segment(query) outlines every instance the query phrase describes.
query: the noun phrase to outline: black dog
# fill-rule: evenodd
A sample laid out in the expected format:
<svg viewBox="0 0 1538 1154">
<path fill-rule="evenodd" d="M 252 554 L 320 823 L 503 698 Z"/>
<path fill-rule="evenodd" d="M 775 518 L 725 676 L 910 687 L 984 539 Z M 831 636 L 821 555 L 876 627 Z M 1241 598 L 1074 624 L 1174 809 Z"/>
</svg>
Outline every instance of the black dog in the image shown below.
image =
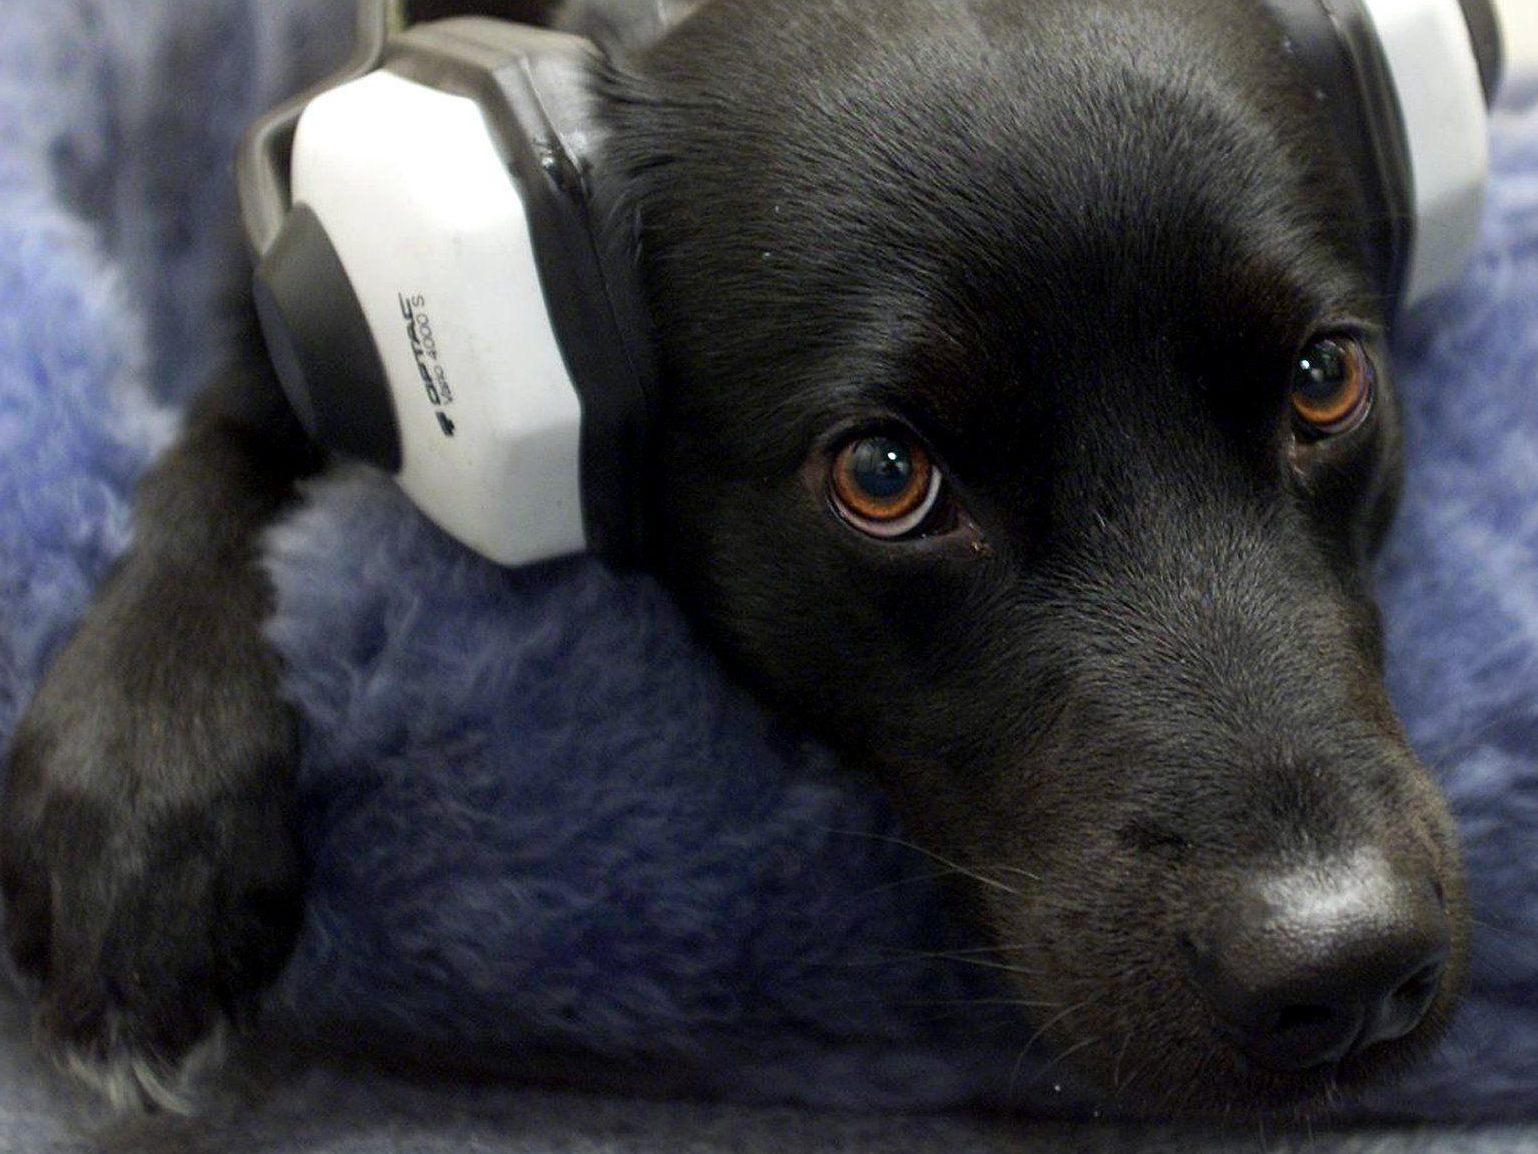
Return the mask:
<svg viewBox="0 0 1538 1154">
<path fill-rule="evenodd" d="M 1449 1014 L 1465 968 L 1467 919 L 1452 823 L 1386 702 L 1368 565 L 1396 498 L 1400 436 L 1361 204 L 1308 81 L 1275 50 L 1280 36 L 1259 4 L 1216 0 L 717 0 L 601 78 L 634 199 L 666 382 L 651 501 L 665 575 L 748 682 L 882 777 L 919 838 L 976 875 L 970 903 L 1012 961 L 1050 1039 L 1110 1088 L 1151 1109 L 1297 1109 L 1398 1066 L 1425 1049 Z M 316 467 L 264 370 L 250 367 L 218 383 L 141 490 L 138 541 L 42 689 L 16 740 L 3 816 L 10 950 L 41 981 L 43 1030 L 119 1093 L 167 1100 L 174 1071 L 217 1022 L 244 1018 L 291 948 L 303 886 L 290 806 L 294 735 L 260 631 L 271 593 L 257 566 L 257 533 L 294 498 L 294 479 Z"/>
</svg>

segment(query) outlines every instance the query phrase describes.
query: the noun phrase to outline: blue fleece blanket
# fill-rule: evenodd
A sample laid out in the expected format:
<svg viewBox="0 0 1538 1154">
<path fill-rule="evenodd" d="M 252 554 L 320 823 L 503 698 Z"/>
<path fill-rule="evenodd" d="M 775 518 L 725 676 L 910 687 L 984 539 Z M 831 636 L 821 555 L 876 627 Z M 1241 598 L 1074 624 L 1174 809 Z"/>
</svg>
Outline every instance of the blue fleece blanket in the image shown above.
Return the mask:
<svg viewBox="0 0 1538 1154">
<path fill-rule="evenodd" d="M 314 889 L 299 953 L 272 1001 L 272 1017 L 304 1032 L 384 1037 L 425 1054 L 475 1052 L 515 1073 L 559 1068 L 564 1076 L 764 1099 L 916 1107 L 1018 1098 L 1043 1107 L 1075 1097 L 1049 1056 L 1022 1052 L 1029 1033 L 978 1004 L 997 994 L 986 972 L 935 956 L 957 941 L 936 882 L 870 785 L 843 774 L 825 751 L 776 725 L 726 679 L 657 584 L 578 560 L 507 573 L 466 554 L 416 515 L 386 482 L 358 470 L 318 481 L 306 508 L 271 535 L 280 606 L 273 628 L 305 726 L 303 785 Z M 348 5 L 309 0 L 84 0 L 10 6 L 0 47 L 0 675 L 0 741 L 129 533 L 131 483 L 174 430 L 176 406 L 231 346 L 230 296 L 242 288 L 227 158 L 245 121 L 341 54 L 348 32 Z M 1473 988 L 1453 1034 L 1437 1056 L 1372 1108 L 1434 1117 L 1538 1116 L 1538 293 L 1538 108 L 1507 110 L 1496 131 L 1497 176 L 1481 256 L 1458 292 L 1408 320 L 1397 344 L 1412 439 L 1409 499 L 1382 569 L 1394 693 L 1418 748 L 1445 781 L 1466 833 L 1479 921 Z"/>
</svg>

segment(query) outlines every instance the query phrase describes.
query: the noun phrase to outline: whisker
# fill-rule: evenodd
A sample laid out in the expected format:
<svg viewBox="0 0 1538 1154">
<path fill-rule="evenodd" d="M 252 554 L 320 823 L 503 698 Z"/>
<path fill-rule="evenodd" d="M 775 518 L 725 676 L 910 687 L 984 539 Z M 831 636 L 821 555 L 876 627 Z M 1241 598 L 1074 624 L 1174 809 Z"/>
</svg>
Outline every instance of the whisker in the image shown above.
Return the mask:
<svg viewBox="0 0 1538 1154">
<path fill-rule="evenodd" d="M 1031 950 L 1036 947 L 1026 943 L 1013 943 L 998 945 L 971 947 L 937 953 L 932 956 L 945 957 L 951 957 Z"/>
<path fill-rule="evenodd" d="M 865 888 L 849 896 L 850 903 L 888 891 L 911 885 L 916 885 L 958 876 L 975 876 L 962 867 L 951 867 L 946 869 L 910 875 L 885 883 Z"/>
<path fill-rule="evenodd" d="M 824 827 L 827 833 L 858 837 L 894 845 L 917 852 L 956 873 L 970 878 L 985 886 L 998 890 L 1014 897 L 1023 899 L 1025 895 L 995 878 L 991 878 L 971 868 L 904 838 L 872 832 Z"/>
<path fill-rule="evenodd" d="M 922 999 L 903 1001 L 903 1005 L 919 1007 L 927 1006 L 940 1007 L 975 1007 L 1006 1006 L 1042 1010 L 1060 1009 L 1063 1003 L 1015 998 L 963 998 L 961 999 Z M 1030 1049 L 1031 1043 L 1027 1043 L 1026 1049 Z"/>
<path fill-rule="evenodd" d="M 964 956 L 952 956 L 944 959 L 959 964 L 1032 978 L 1042 976 L 1042 970 L 1034 969 L 987 959 Z"/>
<path fill-rule="evenodd" d="M 1026 947 L 981 947 L 973 950 L 966 949 L 951 951 L 892 951 L 884 956 L 877 954 L 861 958 L 821 962 L 819 967 L 830 970 L 858 971 L 928 962 L 941 962 L 1005 973 L 1029 980 L 1041 979 L 1044 975 L 1043 970 L 1014 964 L 988 956 L 1002 950 L 1020 949 Z"/>
<path fill-rule="evenodd" d="M 1042 875 L 1021 867 L 1005 863 L 994 863 L 976 867 L 983 870 L 997 871 L 1017 875 L 1030 881 L 1039 883 L 1043 881 Z"/>
<path fill-rule="evenodd" d="M 1098 995 L 1093 995 L 1076 1003 L 1069 1005 L 1037 1028 L 1030 1038 L 1023 1047 L 1022 1054 L 1033 1050 L 1036 1046 L 1051 1029 L 1074 1013 L 1086 1008 L 1093 1003 Z"/>
<path fill-rule="evenodd" d="M 1112 1088 L 1113 1096 L 1119 1095 L 1123 1087 L 1121 1079 L 1122 1066 L 1133 1039 L 1133 1031 L 1130 1027 L 1125 1031 L 1124 1039 L 1113 1064 L 1112 1079 Z"/>
<path fill-rule="evenodd" d="M 1144 1072 L 1149 1068 L 1146 1063 L 1132 1069 L 1132 1070 L 1121 1083 L 1117 1090 L 1118 1095 L 1124 1096 L 1127 1089 L 1129 1087 L 1142 1076 Z"/>
<path fill-rule="evenodd" d="M 1030 1051 L 1030 1047 L 1028 1043 L 1026 1046 L 1021 1048 L 1012 1067 L 1010 1076 L 1007 1086 L 1007 1095 L 1013 1098 L 1017 1088 L 1022 1067 Z"/>
<path fill-rule="evenodd" d="M 871 950 L 869 956 L 856 960 L 826 964 L 840 968 L 867 968 L 881 966 L 898 965 L 924 961 L 955 961 L 970 964 L 972 959 L 984 958 L 989 956 L 1026 950 L 1033 947 L 1022 945 L 987 946 L 949 950 L 923 950 L 891 949 L 884 952 L 878 947 Z"/>
<path fill-rule="evenodd" d="M 1044 1073 L 1049 1073 L 1054 1070 L 1065 1065 L 1072 1056 L 1101 1041 L 1100 1037 L 1090 1036 L 1057 1053 L 1044 1069 Z"/>
<path fill-rule="evenodd" d="M 1093 996 L 1076 1003 L 1068 1005 L 1038 1028 L 1020 1050 L 1011 1071 L 1007 1092 L 1011 1097 L 1015 1094 L 1024 1062 L 1047 1031 L 1076 1012 L 1088 1006 L 1095 1000 Z M 1042 1071 L 1043 1076 L 1057 1063 L 1055 1058 Z"/>
<path fill-rule="evenodd" d="M 886 966 L 895 966 L 921 961 L 941 961 L 983 969 L 1005 972 L 1029 978 L 1043 977 L 1043 970 L 1016 965 L 963 953 L 932 952 L 882 958 L 872 958 L 826 963 L 828 968 L 860 970 Z"/>
</svg>

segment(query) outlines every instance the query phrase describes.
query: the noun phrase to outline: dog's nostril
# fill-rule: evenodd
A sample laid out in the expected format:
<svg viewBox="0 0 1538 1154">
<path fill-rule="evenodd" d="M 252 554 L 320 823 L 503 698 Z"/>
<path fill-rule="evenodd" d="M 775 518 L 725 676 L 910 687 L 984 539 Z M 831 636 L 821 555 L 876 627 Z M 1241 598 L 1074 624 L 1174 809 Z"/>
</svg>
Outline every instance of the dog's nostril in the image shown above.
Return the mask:
<svg viewBox="0 0 1538 1154">
<path fill-rule="evenodd" d="M 1413 1002 L 1418 1001 L 1435 992 L 1439 985 L 1445 964 L 1438 962 L 1426 966 L 1401 985 L 1394 995 L 1395 999 L 1402 1002 Z"/>
<path fill-rule="evenodd" d="M 1304 1030 L 1315 1030 L 1328 1027 L 1339 1020 L 1341 1016 L 1337 1010 L 1328 1007 L 1316 1006 L 1291 1006 L 1285 1008 L 1278 1014 L 1272 1029 L 1277 1033 L 1291 1033 Z"/>
<path fill-rule="evenodd" d="M 1378 1041 L 1387 1041 L 1407 1035 L 1419 1024 L 1429 1010 L 1440 988 L 1446 965 L 1444 959 L 1440 958 L 1421 969 L 1400 985 L 1391 997 L 1381 1006 L 1360 1043 L 1359 1049 Z"/>
<path fill-rule="evenodd" d="M 1384 863 L 1367 869 L 1321 871 L 1258 883 L 1215 921 L 1217 932 L 1205 938 L 1187 939 L 1185 947 L 1194 977 L 1225 1031 L 1257 1065 L 1286 1072 L 1336 1063 L 1375 1044 L 1400 1038 L 1414 1031 L 1437 998 L 1450 948 L 1450 926 L 1432 885 L 1403 880 Z"/>
<path fill-rule="evenodd" d="M 1339 1005 L 1291 1005 L 1283 1008 L 1258 1029 L 1237 1031 L 1237 1040 L 1249 1055 L 1262 1065 L 1278 1070 L 1298 1070 L 1340 1061 L 1352 1051 L 1362 1033 L 1365 1017 L 1362 1006 L 1343 1004 Z"/>
</svg>

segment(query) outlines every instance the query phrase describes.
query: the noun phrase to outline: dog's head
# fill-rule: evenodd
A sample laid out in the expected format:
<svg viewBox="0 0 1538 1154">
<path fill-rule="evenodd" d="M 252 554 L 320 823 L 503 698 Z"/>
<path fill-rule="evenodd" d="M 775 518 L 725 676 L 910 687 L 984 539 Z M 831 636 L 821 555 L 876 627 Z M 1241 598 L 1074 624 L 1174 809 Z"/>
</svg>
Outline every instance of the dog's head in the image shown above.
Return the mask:
<svg viewBox="0 0 1538 1154">
<path fill-rule="evenodd" d="M 884 781 L 918 837 L 972 873 L 969 894 L 1047 1038 L 1125 1098 L 1155 1108 L 1295 1108 L 1400 1064 L 1427 1048 L 1456 1000 L 1467 936 L 1458 850 L 1445 803 L 1411 752 L 1385 694 L 1369 560 L 1394 505 L 1400 438 L 1380 300 L 1367 267 L 1364 208 L 1313 90 L 1259 5 L 1177 0 L 715 0 L 615 78 L 612 107 L 632 181 L 665 375 L 655 514 L 671 578 L 746 677 Z"/>
</svg>

